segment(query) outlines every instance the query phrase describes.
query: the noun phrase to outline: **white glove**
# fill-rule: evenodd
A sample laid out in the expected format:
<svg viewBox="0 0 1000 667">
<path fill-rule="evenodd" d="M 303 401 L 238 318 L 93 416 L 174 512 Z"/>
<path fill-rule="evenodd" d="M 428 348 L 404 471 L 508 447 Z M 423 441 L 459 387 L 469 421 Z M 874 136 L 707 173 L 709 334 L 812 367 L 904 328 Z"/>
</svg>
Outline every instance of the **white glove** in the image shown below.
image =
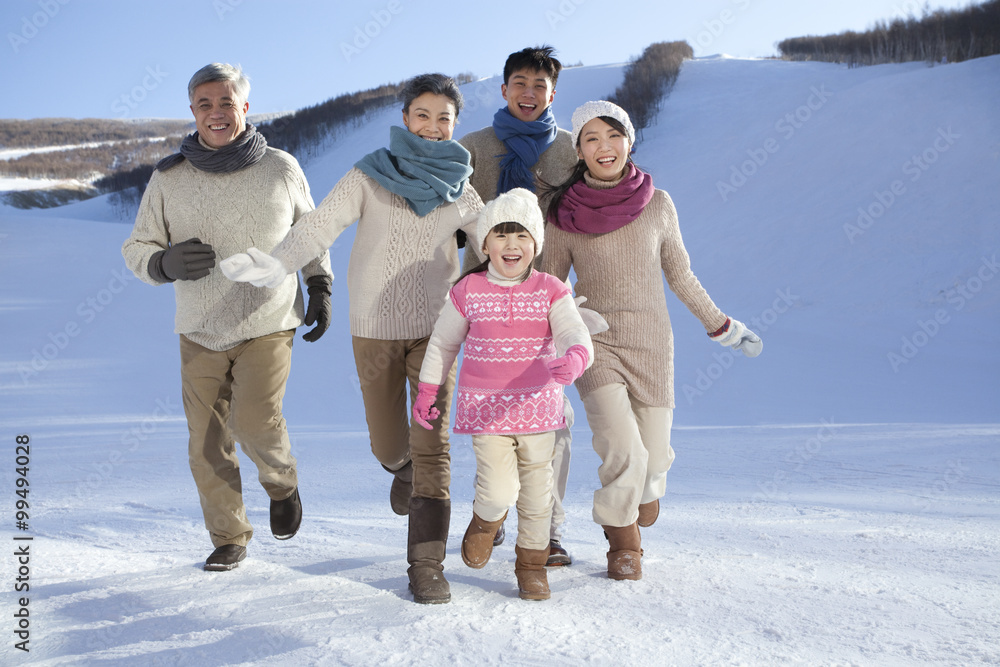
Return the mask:
<svg viewBox="0 0 1000 667">
<path fill-rule="evenodd" d="M 590 334 L 593 335 L 609 330 L 609 326 L 607 322 L 598 312 L 588 308 L 580 307 L 588 298 L 584 296 L 577 296 L 574 300 L 580 315 Z"/>
<path fill-rule="evenodd" d="M 221 261 L 219 265 L 225 276 L 231 280 L 238 282 L 248 282 L 255 286 L 262 287 L 275 288 L 282 284 L 289 273 L 279 260 L 254 247 L 250 247 L 246 253 L 239 253 Z"/>
<path fill-rule="evenodd" d="M 729 328 L 724 333 L 710 337 L 724 346 L 728 346 L 740 351 L 747 357 L 756 357 L 761 353 L 763 345 L 762 340 L 742 323 L 737 320 L 730 318 Z"/>
</svg>

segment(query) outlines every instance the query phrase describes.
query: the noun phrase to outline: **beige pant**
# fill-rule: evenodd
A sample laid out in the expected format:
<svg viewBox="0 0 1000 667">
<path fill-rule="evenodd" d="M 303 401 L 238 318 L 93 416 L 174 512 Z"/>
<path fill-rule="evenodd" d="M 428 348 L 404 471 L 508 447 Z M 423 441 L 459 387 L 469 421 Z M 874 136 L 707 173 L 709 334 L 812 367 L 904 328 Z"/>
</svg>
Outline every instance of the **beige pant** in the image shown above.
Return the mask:
<svg viewBox="0 0 1000 667">
<path fill-rule="evenodd" d="M 420 370 L 430 337 L 411 340 L 383 340 L 353 337 L 353 348 L 369 431 L 372 452 L 380 463 L 390 470 L 396 470 L 413 460 L 413 496 L 444 500 L 449 499 L 450 470 L 449 416 L 456 371 L 454 365 L 439 393 L 435 405 L 441 412 L 440 420 L 432 421 L 433 430 L 427 430 L 411 420 L 407 397 L 411 405 L 417 396 Z"/>
<path fill-rule="evenodd" d="M 555 432 L 555 438 L 553 462 L 553 500 L 552 517 L 550 531 L 550 539 L 560 541 L 562 536 L 562 526 L 565 520 L 565 513 L 563 502 L 565 497 L 570 467 L 572 434 L 570 430 L 573 425 L 575 416 L 568 398 L 564 396 L 564 414 L 567 427 Z"/>
<path fill-rule="evenodd" d="M 227 351 L 213 351 L 180 336 L 181 373 L 183 402 L 189 430 L 189 463 L 199 494 L 205 522 L 214 546 L 229 544 L 247 545 L 254 531 L 247 520 L 242 497 L 240 466 L 235 447 L 236 440 L 257 468 L 259 481 L 270 498 L 281 501 L 291 495 L 298 485 L 296 467 L 282 412 L 282 401 L 289 372 L 294 330 L 251 339 Z"/>
<path fill-rule="evenodd" d="M 661 498 L 665 494 L 667 473 L 674 459 L 674 452 L 670 444 L 670 432 L 672 421 L 672 408 L 647 406 L 630 395 L 624 384 L 610 384 L 598 388 L 583 398 L 589 424 L 593 434 L 593 448 L 603 461 L 598 471 L 602 487 L 594 493 L 593 519 L 597 524 L 618 527 L 631 525 L 638 519 L 638 505 Z"/>
<path fill-rule="evenodd" d="M 518 518 L 517 546 L 529 549 L 548 548 L 553 500 L 553 481 L 552 466 L 555 432 L 525 435 L 475 435 L 472 439 L 477 462 L 476 491 L 473 511 L 485 521 L 495 521 L 503 517 L 511 505 L 516 503 Z"/>
</svg>

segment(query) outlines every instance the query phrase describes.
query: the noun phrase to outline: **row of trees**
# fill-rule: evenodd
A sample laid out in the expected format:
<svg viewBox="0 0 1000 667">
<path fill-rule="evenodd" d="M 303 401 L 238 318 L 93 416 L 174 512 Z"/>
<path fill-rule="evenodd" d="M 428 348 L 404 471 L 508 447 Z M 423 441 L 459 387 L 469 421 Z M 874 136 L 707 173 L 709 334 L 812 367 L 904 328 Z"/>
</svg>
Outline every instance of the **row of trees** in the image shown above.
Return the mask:
<svg viewBox="0 0 1000 667">
<path fill-rule="evenodd" d="M 922 18 L 910 17 L 877 22 L 866 32 L 849 31 L 835 35 L 798 37 L 784 40 L 777 44 L 783 58 L 793 60 L 814 60 L 847 64 L 852 67 L 857 66 L 914 61 L 941 62 L 957 62 L 1000 53 L 1000 0 L 990 1 L 963 9 L 930 11 L 925 7 Z"/>
<path fill-rule="evenodd" d="M 131 121 L 96 119 L 74 119 L 46 118 L 25 120 L 17 119 L 0 119 L 0 148 L 10 149 L 55 146 L 68 146 L 99 142 L 120 142 L 183 134 L 191 131 L 192 122 L 179 120 L 153 120 Z"/>
<path fill-rule="evenodd" d="M 623 83 L 609 99 L 627 111 L 640 140 L 644 128 L 649 126 L 659 113 L 663 102 L 671 90 L 679 74 L 683 61 L 693 57 L 693 48 L 685 41 L 654 43 L 647 47 L 640 57 L 631 60 L 625 70 Z"/>
<path fill-rule="evenodd" d="M 383 85 L 367 90 L 341 95 L 319 104 L 299 110 L 293 113 L 259 125 L 258 129 L 265 137 L 269 145 L 286 151 L 301 159 L 314 155 L 330 140 L 349 129 L 359 127 L 377 111 L 396 102 L 403 83 Z"/>
<path fill-rule="evenodd" d="M 164 139 L 123 141 L 99 145 L 62 150 L 32 153 L 10 160 L 0 161 L 0 176 L 43 179 L 76 179 L 87 182 L 122 171 L 126 171 L 143 164 L 153 165 L 162 158 L 176 151 L 183 135 L 175 135 Z"/>
</svg>

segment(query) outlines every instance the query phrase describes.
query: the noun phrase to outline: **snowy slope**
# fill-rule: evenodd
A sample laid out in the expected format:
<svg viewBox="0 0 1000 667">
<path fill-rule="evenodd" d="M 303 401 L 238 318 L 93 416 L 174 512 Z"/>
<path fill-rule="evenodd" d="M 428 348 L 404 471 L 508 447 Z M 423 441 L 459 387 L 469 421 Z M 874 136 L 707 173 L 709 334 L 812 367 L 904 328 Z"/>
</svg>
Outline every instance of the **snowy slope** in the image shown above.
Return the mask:
<svg viewBox="0 0 1000 667">
<path fill-rule="evenodd" d="M 474 461 L 467 438 L 453 437 L 454 515 L 446 569 L 455 599 L 437 608 L 413 605 L 406 591 L 405 522 L 387 509 L 388 481 L 369 451 L 344 315 L 315 346 L 298 340 L 285 408 L 300 469 L 306 520 L 297 538 L 280 543 L 267 536 L 267 500 L 248 465 L 244 488 L 250 519 L 260 529 L 246 562 L 233 573 L 211 576 L 198 569 L 209 549 L 186 462 L 172 291 L 142 285 L 124 269 L 119 249 L 129 227 L 114 222 L 103 198 L 41 213 L 0 209 L 0 432 L 7 443 L 5 530 L 10 537 L 31 536 L 30 654 L 14 649 L 17 563 L 12 555 L 0 560 L 6 640 L 0 649 L 1 664 L 349 664 L 880 664 L 1000 664 L 1000 482 L 997 372 L 1000 283 L 996 278 L 1000 81 L 998 57 L 937 68 L 903 65 L 850 70 L 832 65 L 718 58 L 688 62 L 656 126 L 647 129 L 636 158 L 675 199 L 695 271 L 724 311 L 747 322 L 758 320 L 766 351 L 757 359 L 734 358 L 706 340 L 697 322 L 670 296 L 678 350 L 675 465 L 659 523 L 644 533 L 644 580 L 612 583 L 604 577 L 604 541 L 589 515 L 598 464 L 579 403 L 565 540 L 576 563 L 550 573 L 553 600 L 531 605 L 515 597 L 512 538 L 483 570 L 465 569 L 456 551 L 470 514 Z M 400 112 L 392 108 L 304 165 L 317 201 L 363 153 L 383 145 Z M 609 94 L 621 79 L 621 65 L 566 70 L 560 81 L 555 111 L 563 127 L 577 103 Z M 15 435 L 30 435 L 30 529 L 14 530 Z M 497 80 L 468 84 L 461 133 L 485 126 L 500 103 Z M 898 182 L 894 201 L 853 238 L 846 229 Z M 343 277 L 353 231 L 333 248 L 334 271 Z M 345 282 L 336 280 L 336 312 L 346 314 Z M 914 180 L 914 155 L 928 163 Z M 889 353 L 907 359 L 893 370 Z"/>
</svg>

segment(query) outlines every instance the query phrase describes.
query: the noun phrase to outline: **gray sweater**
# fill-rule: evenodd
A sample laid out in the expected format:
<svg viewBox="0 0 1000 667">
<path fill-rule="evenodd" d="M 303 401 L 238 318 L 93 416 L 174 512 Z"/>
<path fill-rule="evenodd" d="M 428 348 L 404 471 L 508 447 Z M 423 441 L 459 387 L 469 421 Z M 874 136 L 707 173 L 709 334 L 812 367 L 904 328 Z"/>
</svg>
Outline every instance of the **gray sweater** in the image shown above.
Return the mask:
<svg viewBox="0 0 1000 667">
<path fill-rule="evenodd" d="M 480 130 L 472 132 L 458 140 L 471 154 L 471 165 L 474 171 L 470 181 L 485 203 L 491 201 L 497 197 L 497 186 L 500 174 L 500 158 L 507 154 L 507 149 L 497 137 L 491 125 Z M 551 185 L 559 185 L 569 177 L 578 160 L 570 132 L 559 128 L 556 139 L 540 157 L 537 163 L 531 167 L 537 178 Z"/>
<path fill-rule="evenodd" d="M 213 246 L 218 261 L 254 246 L 268 253 L 282 240 L 298 219 L 314 208 L 307 181 L 296 160 L 289 153 L 269 147 L 260 162 L 233 173 L 210 173 L 198 169 L 187 159 L 171 169 L 154 172 L 143 196 L 132 233 L 121 248 L 127 266 L 138 278 L 152 285 L 163 284 L 148 273 L 149 257 L 173 244 L 195 237 Z M 301 326 L 303 319 L 303 299 L 297 275 L 293 273 L 275 290 L 229 281 L 217 265 L 206 278 L 174 282 L 176 305 L 175 331 L 210 349 L 222 352 L 248 340 Z M 328 251 L 324 249 L 311 257 L 302 272 L 304 277 L 331 275 Z"/>
</svg>

